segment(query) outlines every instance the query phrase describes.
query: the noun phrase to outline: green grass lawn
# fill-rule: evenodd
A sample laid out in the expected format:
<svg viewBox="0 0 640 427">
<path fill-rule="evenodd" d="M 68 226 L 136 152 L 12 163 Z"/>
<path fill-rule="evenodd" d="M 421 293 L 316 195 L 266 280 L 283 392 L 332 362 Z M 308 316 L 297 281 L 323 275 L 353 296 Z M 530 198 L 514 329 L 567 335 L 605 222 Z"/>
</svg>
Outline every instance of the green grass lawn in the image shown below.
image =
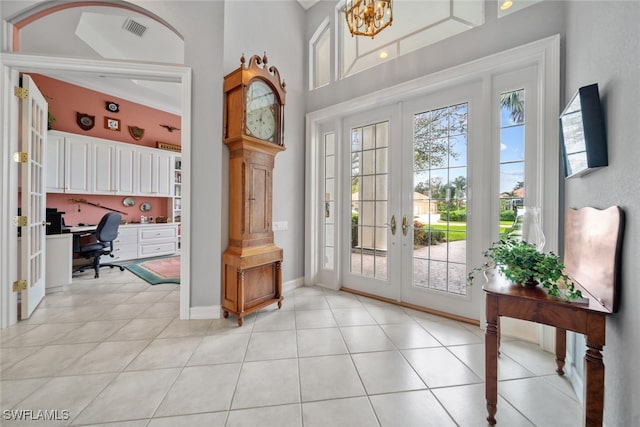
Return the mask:
<svg viewBox="0 0 640 427">
<path fill-rule="evenodd" d="M 431 224 L 430 228 L 433 230 L 439 230 L 445 232 L 445 240 L 450 242 L 455 241 L 465 240 L 467 237 L 467 224 L 460 222 L 453 222 L 447 223 L 443 222 L 436 224 Z M 501 235 L 507 231 L 511 227 L 513 223 L 512 221 L 501 221 L 500 224 L 500 231 L 499 231 Z"/>
</svg>

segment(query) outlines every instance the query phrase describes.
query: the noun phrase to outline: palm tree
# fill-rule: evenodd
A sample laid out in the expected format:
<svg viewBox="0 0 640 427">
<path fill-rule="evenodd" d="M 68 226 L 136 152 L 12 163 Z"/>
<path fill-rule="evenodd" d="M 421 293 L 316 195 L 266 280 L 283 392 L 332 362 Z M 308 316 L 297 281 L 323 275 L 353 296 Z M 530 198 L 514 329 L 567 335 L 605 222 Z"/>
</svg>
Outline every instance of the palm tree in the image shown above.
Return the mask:
<svg viewBox="0 0 640 427">
<path fill-rule="evenodd" d="M 500 101 L 502 108 L 506 108 L 509 112 L 512 120 L 515 124 L 520 124 L 524 122 L 524 90 L 515 90 L 517 91 L 508 92 L 501 94 Z"/>
</svg>

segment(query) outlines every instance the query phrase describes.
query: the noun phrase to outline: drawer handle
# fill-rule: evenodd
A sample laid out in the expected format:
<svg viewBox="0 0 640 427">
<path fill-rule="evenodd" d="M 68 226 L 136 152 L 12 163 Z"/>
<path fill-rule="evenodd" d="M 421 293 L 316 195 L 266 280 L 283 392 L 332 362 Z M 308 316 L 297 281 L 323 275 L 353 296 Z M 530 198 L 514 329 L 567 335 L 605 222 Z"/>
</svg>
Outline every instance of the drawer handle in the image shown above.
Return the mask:
<svg viewBox="0 0 640 427">
<path fill-rule="evenodd" d="M 160 236 L 162 234 L 158 232 L 157 234 L 156 232 L 156 236 Z"/>
</svg>

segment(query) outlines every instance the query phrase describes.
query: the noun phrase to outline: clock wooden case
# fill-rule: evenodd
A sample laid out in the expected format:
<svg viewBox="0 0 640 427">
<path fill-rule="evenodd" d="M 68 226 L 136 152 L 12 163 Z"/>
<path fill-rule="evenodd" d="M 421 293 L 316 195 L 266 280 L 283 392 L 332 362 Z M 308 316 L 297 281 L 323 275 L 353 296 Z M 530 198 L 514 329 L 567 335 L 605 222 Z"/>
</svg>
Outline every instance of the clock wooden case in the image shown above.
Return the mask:
<svg viewBox="0 0 640 427">
<path fill-rule="evenodd" d="M 251 56 L 247 65 L 243 54 L 240 67 L 226 76 L 224 80 L 225 103 L 224 126 L 224 142 L 229 150 L 229 245 L 223 256 L 222 281 L 222 306 L 225 319 L 231 313 L 238 317 L 238 324 L 242 327 L 244 316 L 276 302 L 279 309 L 282 304 L 282 277 L 281 266 L 284 252 L 274 244 L 272 225 L 272 177 L 275 155 L 285 149 L 283 142 L 283 114 L 285 99 L 285 85 L 275 67 L 267 67 L 267 56 Z"/>
</svg>

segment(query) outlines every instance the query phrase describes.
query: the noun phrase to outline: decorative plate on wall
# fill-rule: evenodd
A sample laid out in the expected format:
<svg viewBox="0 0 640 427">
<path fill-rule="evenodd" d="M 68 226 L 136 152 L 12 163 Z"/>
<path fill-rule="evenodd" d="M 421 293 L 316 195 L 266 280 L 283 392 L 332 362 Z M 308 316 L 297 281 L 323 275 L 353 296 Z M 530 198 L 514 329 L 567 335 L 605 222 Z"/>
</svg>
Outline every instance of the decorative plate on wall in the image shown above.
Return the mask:
<svg viewBox="0 0 640 427">
<path fill-rule="evenodd" d="M 140 204 L 140 210 L 144 212 L 149 212 L 151 209 L 151 204 L 147 202 Z"/>
<path fill-rule="evenodd" d="M 135 198 L 131 197 L 126 197 L 123 201 L 123 205 L 127 207 L 131 207 L 135 205 L 136 201 L 135 202 Z"/>
<path fill-rule="evenodd" d="M 77 123 L 80 128 L 84 130 L 89 130 L 93 128 L 95 124 L 95 116 L 93 116 L 86 114 L 77 112 Z"/>
</svg>

